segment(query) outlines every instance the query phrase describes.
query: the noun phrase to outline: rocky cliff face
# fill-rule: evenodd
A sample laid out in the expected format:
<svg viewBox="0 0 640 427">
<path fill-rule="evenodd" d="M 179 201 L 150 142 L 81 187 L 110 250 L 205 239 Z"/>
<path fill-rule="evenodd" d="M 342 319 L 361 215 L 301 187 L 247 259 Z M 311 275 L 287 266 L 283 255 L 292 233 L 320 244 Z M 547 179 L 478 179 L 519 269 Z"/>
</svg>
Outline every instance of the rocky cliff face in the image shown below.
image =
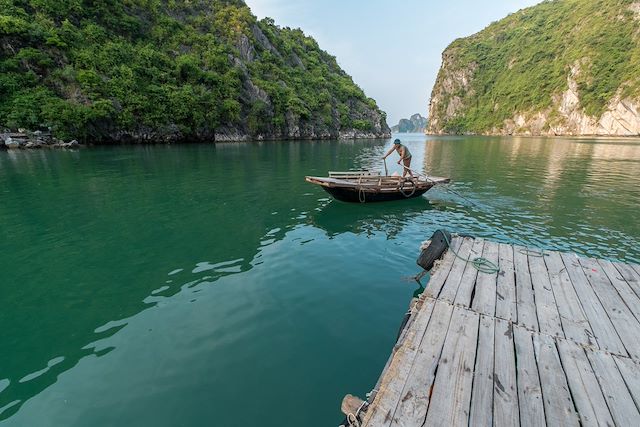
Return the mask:
<svg viewBox="0 0 640 427">
<path fill-rule="evenodd" d="M 398 125 L 391 127 L 392 132 L 397 133 L 422 133 L 425 131 L 427 124 L 427 119 L 418 113 L 416 113 L 409 118 L 411 119 L 401 119 Z"/>
<path fill-rule="evenodd" d="M 391 136 L 385 114 L 339 66 L 335 58 L 320 48 L 315 40 L 297 29 L 281 28 L 270 19 L 257 20 L 242 0 L 179 0 L 165 1 L 114 0 L 107 2 L 90 2 L 46 0 L 11 0 L 0 14 L 0 128 L 15 133 L 19 129 L 49 132 L 56 138 L 92 143 L 137 142 L 222 141 L 281 139 L 373 138 Z"/>
<path fill-rule="evenodd" d="M 640 136 L 640 78 L 637 72 L 640 60 L 640 2 L 617 0 L 586 2 L 575 0 L 556 0 L 526 9 L 495 23 L 476 35 L 455 41 L 443 54 L 443 63 L 433 90 L 429 107 L 430 119 L 428 132 L 436 134 L 556 135 Z"/>
</svg>

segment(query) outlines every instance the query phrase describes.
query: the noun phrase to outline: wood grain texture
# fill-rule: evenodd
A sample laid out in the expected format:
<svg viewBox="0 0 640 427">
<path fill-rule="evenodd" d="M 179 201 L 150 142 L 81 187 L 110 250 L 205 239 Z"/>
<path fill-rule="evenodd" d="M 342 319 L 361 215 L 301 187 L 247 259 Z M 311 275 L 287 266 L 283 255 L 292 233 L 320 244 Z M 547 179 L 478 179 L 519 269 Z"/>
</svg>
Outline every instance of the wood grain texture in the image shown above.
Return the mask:
<svg viewBox="0 0 640 427">
<path fill-rule="evenodd" d="M 518 325 L 523 326 L 532 331 L 539 331 L 538 321 L 533 288 L 531 277 L 529 269 L 527 255 L 523 253 L 525 249 L 514 245 L 514 260 L 516 284 L 516 293 L 517 309 L 518 313 L 517 320 Z"/>
<path fill-rule="evenodd" d="M 438 299 L 451 303 L 455 302 L 455 298 L 463 276 L 465 269 L 469 263 L 467 261 L 471 254 L 471 248 L 472 250 L 474 240 L 470 238 L 464 238 L 462 242 L 456 258 L 454 262 L 448 277 L 439 295 Z"/>
<path fill-rule="evenodd" d="M 547 425 L 552 426 L 558 425 L 567 427 L 580 425 L 579 419 L 574 409 L 574 405 L 569 388 L 567 383 L 554 340 L 548 336 L 536 333 L 533 337 L 536 356 L 545 412 L 545 416 Z"/>
<path fill-rule="evenodd" d="M 494 370 L 494 359 L 495 329 L 494 318 L 482 315 L 480 319 L 478 343 L 474 374 L 469 424 L 471 427 L 478 426 L 491 426 L 493 423 L 493 406 L 494 384 L 493 376 Z"/>
<path fill-rule="evenodd" d="M 564 264 L 581 303 L 583 309 L 588 319 L 597 342 L 600 348 L 622 355 L 627 355 L 625 348 L 616 331 L 606 311 L 587 279 L 576 255 L 563 253 L 561 254 Z"/>
<path fill-rule="evenodd" d="M 527 255 L 534 292 L 537 316 L 541 333 L 554 336 L 564 337 L 559 311 L 556 302 L 546 265 L 543 257 L 532 255 Z"/>
<path fill-rule="evenodd" d="M 584 426 L 613 426 L 614 422 L 595 375 L 583 348 L 579 345 L 569 340 L 558 340 L 557 344 L 561 360 L 571 393 L 581 421 Z"/>
<path fill-rule="evenodd" d="M 473 310 L 481 314 L 490 316 L 494 316 L 496 312 L 496 300 L 498 277 L 498 273 L 489 274 L 487 273 L 479 273 L 476 281 L 475 294 L 472 305 Z M 483 252 L 483 257 L 500 267 L 499 260 L 499 247 L 498 243 L 485 241 Z"/>
<path fill-rule="evenodd" d="M 479 314 L 466 310 L 461 307 L 455 307 L 443 350 L 436 377 L 431 400 L 424 425 L 429 426 L 468 426 L 469 417 L 476 348 L 478 337 Z"/>
<path fill-rule="evenodd" d="M 513 259 L 513 246 L 501 243 L 499 245 L 499 259 L 500 271 L 497 278 L 496 307 L 496 317 L 514 322 L 517 321 L 516 286 L 515 283 L 515 273 Z"/>
<path fill-rule="evenodd" d="M 473 243 L 469 257 L 470 261 L 466 264 L 464 272 L 454 300 L 455 304 L 466 307 L 470 306 L 472 297 L 476 284 L 476 280 L 479 273 L 472 263 L 473 260 L 482 256 L 484 245 L 484 239 L 475 239 Z"/>
<path fill-rule="evenodd" d="M 514 426 L 519 425 L 520 419 L 519 414 L 516 364 L 516 360 L 513 336 L 513 324 L 496 318 L 495 323 L 495 338 L 494 387 L 494 426 Z"/>
<path fill-rule="evenodd" d="M 590 324 L 583 309 L 575 289 L 572 283 L 561 256 L 558 252 L 550 252 L 544 259 L 548 271 L 550 283 L 554 292 L 562 326 L 565 337 L 582 344 L 592 346 L 597 346 L 597 342 L 594 337 Z"/>
<path fill-rule="evenodd" d="M 424 421 L 430 401 L 431 391 L 440 359 L 443 346 L 453 311 L 453 306 L 445 302 L 437 301 L 430 321 L 421 344 L 410 371 L 408 379 L 400 395 L 400 400 L 394 413 L 384 418 L 394 426 L 420 426 Z M 385 423 L 380 425 L 389 425 Z"/>
<path fill-rule="evenodd" d="M 587 355 L 593 369 L 613 418 L 616 425 L 623 426 L 637 426 L 640 419 L 640 414 L 628 389 L 622 377 L 615 361 L 612 355 L 598 350 L 588 350 Z"/>
<path fill-rule="evenodd" d="M 536 362 L 532 336 L 532 332 L 518 326 L 513 328 L 513 336 L 515 344 L 517 364 L 517 384 L 521 426 L 545 426 L 545 414 L 537 363 Z"/>
</svg>

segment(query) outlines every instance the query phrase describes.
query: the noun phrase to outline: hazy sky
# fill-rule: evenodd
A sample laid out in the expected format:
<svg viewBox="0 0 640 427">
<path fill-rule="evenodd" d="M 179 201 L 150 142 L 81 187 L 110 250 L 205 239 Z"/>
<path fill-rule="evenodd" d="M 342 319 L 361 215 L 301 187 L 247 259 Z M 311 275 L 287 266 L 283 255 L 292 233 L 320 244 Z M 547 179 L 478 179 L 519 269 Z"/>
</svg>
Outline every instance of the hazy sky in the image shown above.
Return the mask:
<svg viewBox="0 0 640 427">
<path fill-rule="evenodd" d="M 415 113 L 427 114 L 429 98 L 441 61 L 441 53 L 454 39 L 478 32 L 492 22 L 520 9 L 540 2 L 540 0 L 400 0 L 245 0 L 258 18 L 273 17 L 278 25 L 302 29 L 317 40 L 322 48 L 337 57 L 339 63 L 354 79 L 367 95 L 377 100 L 381 108 L 388 113 L 388 121 L 390 126 Z"/>
</svg>

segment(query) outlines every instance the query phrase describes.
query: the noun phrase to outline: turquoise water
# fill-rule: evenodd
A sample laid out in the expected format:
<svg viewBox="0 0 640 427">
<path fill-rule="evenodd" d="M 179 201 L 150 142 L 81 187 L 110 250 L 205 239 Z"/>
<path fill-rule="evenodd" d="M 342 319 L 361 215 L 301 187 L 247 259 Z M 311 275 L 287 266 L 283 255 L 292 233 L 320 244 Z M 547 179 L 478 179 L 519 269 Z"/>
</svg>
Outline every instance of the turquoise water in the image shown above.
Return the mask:
<svg viewBox="0 0 640 427">
<path fill-rule="evenodd" d="M 640 263 L 640 142 L 621 140 L 506 138 L 434 138 L 401 136 L 413 154 L 413 167 L 454 179 L 450 187 L 463 197 L 438 187 L 419 199 L 375 205 L 349 205 L 331 201 L 321 189 L 304 183 L 304 176 L 360 167 L 383 168 L 379 159 L 391 141 L 337 142 L 295 142 L 96 148 L 73 151 L 0 152 L 0 418 L 1 426 L 183 426 L 204 425 L 229 426 L 336 425 L 341 419 L 338 405 L 346 392 L 362 396 L 374 386 L 393 344 L 400 321 L 417 286 L 406 278 L 419 272 L 415 264 L 419 244 L 438 228 L 522 244 Z"/>
</svg>

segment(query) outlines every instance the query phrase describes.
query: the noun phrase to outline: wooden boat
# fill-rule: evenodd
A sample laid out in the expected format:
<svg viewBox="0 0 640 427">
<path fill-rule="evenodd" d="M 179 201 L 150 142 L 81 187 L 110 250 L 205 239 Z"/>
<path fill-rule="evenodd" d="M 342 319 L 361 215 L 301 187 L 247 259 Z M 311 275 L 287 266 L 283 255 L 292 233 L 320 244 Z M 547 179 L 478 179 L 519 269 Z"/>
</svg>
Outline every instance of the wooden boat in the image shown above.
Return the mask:
<svg viewBox="0 0 640 427">
<path fill-rule="evenodd" d="M 310 183 L 319 185 L 336 199 L 344 202 L 363 203 L 400 200 L 418 197 L 436 185 L 450 182 L 449 178 L 423 176 L 411 178 L 406 177 L 382 175 L 376 172 L 362 171 L 352 171 L 348 172 L 329 172 L 329 177 L 316 177 L 308 176 L 304 179 Z"/>
</svg>

